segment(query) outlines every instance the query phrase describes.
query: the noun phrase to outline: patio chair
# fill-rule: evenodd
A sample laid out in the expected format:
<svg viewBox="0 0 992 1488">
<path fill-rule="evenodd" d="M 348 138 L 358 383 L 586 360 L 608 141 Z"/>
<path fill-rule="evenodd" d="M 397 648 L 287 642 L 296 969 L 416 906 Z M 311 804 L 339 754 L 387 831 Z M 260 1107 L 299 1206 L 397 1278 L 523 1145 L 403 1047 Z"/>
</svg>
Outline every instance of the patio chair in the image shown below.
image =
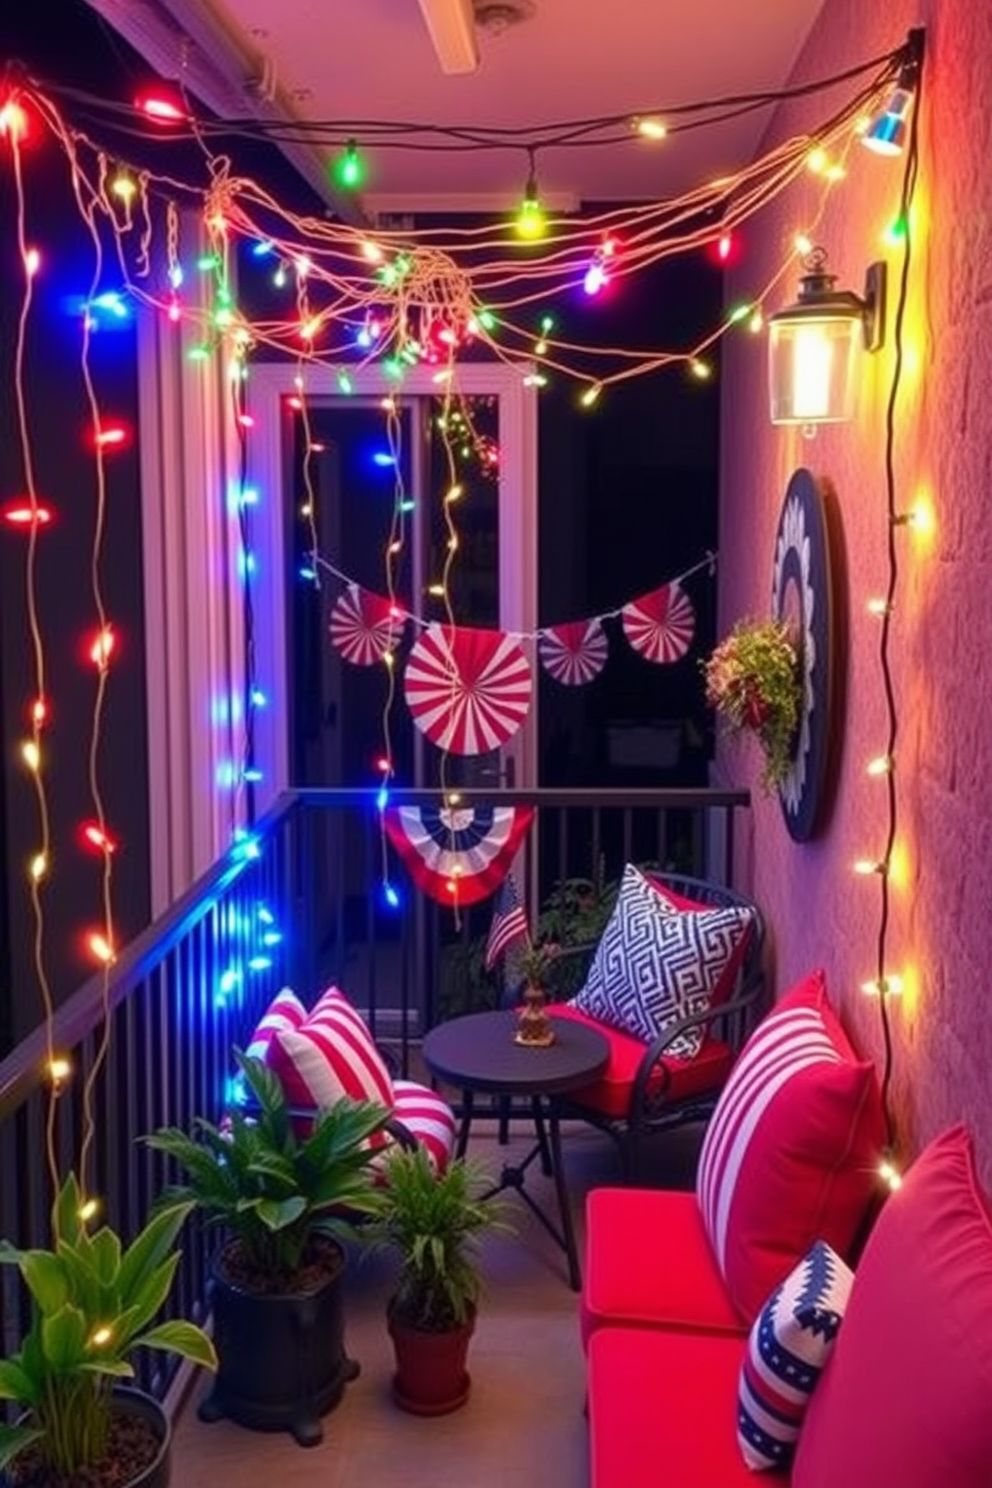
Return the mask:
<svg viewBox="0 0 992 1488">
<path fill-rule="evenodd" d="M 724 886 L 683 875 L 652 873 L 650 878 L 678 899 L 709 908 L 740 907 L 751 911 L 753 920 L 745 951 L 726 996 L 702 1014 L 684 1019 L 648 1044 L 563 1003 L 550 1003 L 548 1010 L 554 1018 L 571 1018 L 597 1026 L 610 1043 L 610 1061 L 604 1074 L 592 1084 L 555 1101 L 561 1118 L 580 1119 L 608 1133 L 618 1145 L 624 1183 L 644 1182 L 647 1176 L 646 1159 L 649 1144 L 659 1135 L 689 1123 L 704 1121 L 711 1115 L 735 1058 L 763 1011 L 765 984 L 763 965 L 764 923 L 757 905 L 739 893 Z M 694 1059 L 673 1057 L 669 1051 L 675 1041 L 691 1030 L 702 1030 L 703 1044 Z M 570 947 L 561 955 L 591 962 L 597 944 Z"/>
</svg>

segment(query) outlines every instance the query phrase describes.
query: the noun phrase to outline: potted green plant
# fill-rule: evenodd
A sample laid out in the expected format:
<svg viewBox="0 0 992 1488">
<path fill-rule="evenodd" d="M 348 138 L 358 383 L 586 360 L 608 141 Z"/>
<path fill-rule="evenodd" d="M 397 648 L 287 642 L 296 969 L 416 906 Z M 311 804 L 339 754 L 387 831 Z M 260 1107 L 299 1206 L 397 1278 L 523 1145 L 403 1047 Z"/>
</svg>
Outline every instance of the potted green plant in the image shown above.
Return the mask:
<svg viewBox="0 0 992 1488">
<path fill-rule="evenodd" d="M 392 1247 L 401 1258 L 398 1279 L 387 1305 L 387 1321 L 395 1352 L 394 1400 L 404 1409 L 420 1415 L 440 1415 L 461 1407 L 469 1396 L 470 1380 L 465 1364 L 482 1287 L 477 1250 L 479 1239 L 487 1231 L 505 1226 L 503 1205 L 497 1198 L 483 1196 L 491 1184 L 483 1169 L 466 1158 L 453 1160 L 441 1174 L 436 1172 L 424 1148 L 391 1154 L 369 1233 L 373 1245 Z"/>
<path fill-rule="evenodd" d="M 0 1242 L 0 1263 L 17 1267 L 30 1295 L 30 1326 L 18 1351 L 0 1361 L 0 1397 L 21 1409 L 18 1424 L 0 1424 L 0 1479 L 16 1488 L 122 1485 L 126 1488 L 164 1488 L 169 1480 L 169 1428 L 166 1416 L 154 1398 L 121 1385 L 135 1376 L 131 1358 L 137 1348 L 163 1349 L 212 1370 L 217 1365 L 213 1345 L 201 1328 L 182 1320 L 152 1323 L 168 1297 L 180 1255 L 174 1244 L 192 1203 L 178 1204 L 153 1218 L 126 1249 L 113 1229 L 103 1226 L 90 1233 L 74 1173 L 65 1179 L 52 1209 L 52 1248 L 23 1250 Z"/>
<path fill-rule="evenodd" d="M 767 792 L 783 782 L 792 764 L 802 696 L 798 652 L 790 625 L 781 620 L 756 621 L 745 619 L 738 621 L 731 634 L 722 641 L 703 664 L 707 703 L 715 708 L 730 733 L 750 732 L 758 739 L 764 754 L 763 786 Z"/>
<path fill-rule="evenodd" d="M 257 1430 L 288 1429 L 302 1446 L 316 1445 L 322 1438 L 320 1418 L 338 1402 L 346 1383 L 358 1374 L 358 1366 L 345 1354 L 343 1313 L 344 1239 L 373 1207 L 372 1141 L 387 1126 L 389 1111 L 377 1104 L 344 1099 L 301 1124 L 289 1108 L 280 1081 L 263 1062 L 235 1051 L 251 1108 L 233 1110 L 222 1127 L 200 1117 L 192 1134 L 171 1127 L 145 1138 L 150 1146 L 178 1162 L 186 1181 L 163 1191 L 159 1207 L 194 1205 L 207 1225 L 227 1232 L 212 1265 L 209 1291 L 219 1363 L 213 1389 L 199 1409 L 202 1420 L 225 1417 Z"/>
</svg>

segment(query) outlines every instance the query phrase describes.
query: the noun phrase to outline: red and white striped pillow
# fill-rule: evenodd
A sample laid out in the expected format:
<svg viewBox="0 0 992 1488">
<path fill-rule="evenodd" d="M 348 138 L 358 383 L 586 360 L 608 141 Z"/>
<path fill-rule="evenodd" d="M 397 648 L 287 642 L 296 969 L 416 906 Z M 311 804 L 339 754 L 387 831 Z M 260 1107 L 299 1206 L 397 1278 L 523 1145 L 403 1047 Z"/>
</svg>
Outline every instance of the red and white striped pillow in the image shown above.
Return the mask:
<svg viewBox="0 0 992 1488">
<path fill-rule="evenodd" d="M 757 1027 L 738 1058 L 707 1129 L 698 1166 L 696 1192 L 702 1218 L 730 1296 L 744 1319 L 751 1323 L 767 1297 L 819 1238 L 847 1259 L 876 1188 L 878 1164 L 884 1141 L 884 1122 L 874 1065 L 858 1060 L 827 998 L 824 974 L 819 970 L 795 987 Z"/>
<path fill-rule="evenodd" d="M 308 1015 L 305 1007 L 293 991 L 288 987 L 282 989 L 272 1001 L 258 1024 L 245 1051 L 248 1056 L 265 1061 L 276 1033 L 298 1029 L 306 1020 Z"/>
<path fill-rule="evenodd" d="M 302 1026 L 282 1028 L 276 1032 L 269 1047 L 267 1061 L 280 1080 L 290 1106 L 325 1109 L 344 1096 L 357 1100 L 375 1101 L 392 1111 L 394 1100 L 391 1077 L 362 1017 L 342 992 L 333 987 L 324 992 Z"/>
</svg>

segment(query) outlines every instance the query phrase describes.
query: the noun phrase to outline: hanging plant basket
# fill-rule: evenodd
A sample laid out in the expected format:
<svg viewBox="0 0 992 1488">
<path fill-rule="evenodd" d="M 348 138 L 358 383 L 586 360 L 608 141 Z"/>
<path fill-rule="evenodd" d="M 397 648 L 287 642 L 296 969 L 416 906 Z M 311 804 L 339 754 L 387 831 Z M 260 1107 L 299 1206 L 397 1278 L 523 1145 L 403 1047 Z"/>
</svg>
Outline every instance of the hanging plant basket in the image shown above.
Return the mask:
<svg viewBox="0 0 992 1488">
<path fill-rule="evenodd" d="M 758 740 L 764 755 L 762 786 L 768 793 L 782 783 L 790 768 L 795 749 L 802 697 L 800 654 L 791 627 L 783 620 L 754 621 L 746 619 L 740 621 L 703 664 L 707 703 L 715 709 L 726 731 L 734 735 L 749 733 Z"/>
</svg>

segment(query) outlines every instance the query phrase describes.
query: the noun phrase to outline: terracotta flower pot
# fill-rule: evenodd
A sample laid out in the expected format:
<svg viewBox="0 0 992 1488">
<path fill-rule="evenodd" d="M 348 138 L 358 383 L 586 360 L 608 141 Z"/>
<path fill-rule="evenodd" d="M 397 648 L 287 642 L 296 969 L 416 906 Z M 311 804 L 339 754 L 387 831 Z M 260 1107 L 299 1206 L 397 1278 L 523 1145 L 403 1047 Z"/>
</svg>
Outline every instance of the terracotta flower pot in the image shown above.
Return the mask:
<svg viewBox="0 0 992 1488">
<path fill-rule="evenodd" d="M 475 1324 L 474 1312 L 461 1326 L 446 1332 L 427 1332 L 409 1326 L 389 1316 L 389 1329 L 393 1342 L 397 1366 L 393 1382 L 393 1398 L 403 1409 L 418 1415 L 433 1416 L 451 1412 L 463 1406 L 469 1395 L 471 1382 L 466 1367 L 468 1348 Z"/>
</svg>

